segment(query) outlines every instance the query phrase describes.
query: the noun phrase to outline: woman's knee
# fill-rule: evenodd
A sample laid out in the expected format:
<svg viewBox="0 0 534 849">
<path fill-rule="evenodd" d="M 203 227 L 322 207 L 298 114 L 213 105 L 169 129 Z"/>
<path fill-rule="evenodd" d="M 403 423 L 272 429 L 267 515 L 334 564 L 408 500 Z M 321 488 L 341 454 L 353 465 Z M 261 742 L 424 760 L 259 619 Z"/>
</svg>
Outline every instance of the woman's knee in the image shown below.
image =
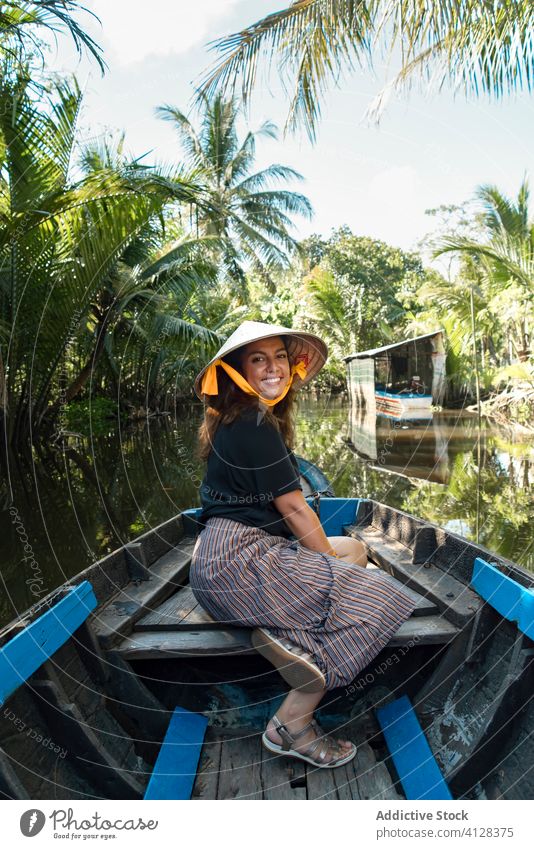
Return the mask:
<svg viewBox="0 0 534 849">
<path fill-rule="evenodd" d="M 332 547 L 340 559 L 364 567 L 367 565 L 367 554 L 366 549 L 363 543 L 351 537 L 328 537 Z"/>
</svg>

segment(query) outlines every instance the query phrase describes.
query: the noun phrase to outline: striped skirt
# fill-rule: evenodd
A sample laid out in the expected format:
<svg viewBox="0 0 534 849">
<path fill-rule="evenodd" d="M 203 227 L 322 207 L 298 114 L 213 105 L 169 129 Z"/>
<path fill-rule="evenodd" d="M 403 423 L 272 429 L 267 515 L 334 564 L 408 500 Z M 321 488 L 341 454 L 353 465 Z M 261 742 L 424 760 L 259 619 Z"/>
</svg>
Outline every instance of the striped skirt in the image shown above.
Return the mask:
<svg viewBox="0 0 534 849">
<path fill-rule="evenodd" d="M 371 662 L 413 611 L 415 602 L 403 591 L 401 584 L 379 570 L 369 570 L 311 550 L 299 543 L 226 518 L 216 517 L 208 520 L 200 534 L 194 551 L 190 574 L 191 588 L 200 605 L 216 620 L 234 626 L 266 626 L 276 635 L 288 639 L 312 654 L 326 678 L 328 690 L 347 685 Z"/>
</svg>

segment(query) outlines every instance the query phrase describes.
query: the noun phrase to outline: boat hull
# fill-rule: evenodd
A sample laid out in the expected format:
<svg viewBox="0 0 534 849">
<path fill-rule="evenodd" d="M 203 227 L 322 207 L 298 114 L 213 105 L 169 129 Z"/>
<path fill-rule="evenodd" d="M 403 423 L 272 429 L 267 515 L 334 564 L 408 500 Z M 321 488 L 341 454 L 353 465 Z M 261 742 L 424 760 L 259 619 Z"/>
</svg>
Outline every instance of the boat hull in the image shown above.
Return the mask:
<svg viewBox="0 0 534 849">
<path fill-rule="evenodd" d="M 198 508 L 187 510 L 90 567 L 64 586 L 90 581 L 99 605 L 83 627 L 9 698 L 0 717 L 0 795 L 6 798 L 54 799 L 60 786 L 61 798 L 141 798 L 175 705 L 207 715 L 211 726 L 193 793 L 198 798 L 237 798 L 254 792 L 254 798 L 360 798 L 403 799 L 403 792 L 389 764 L 376 719 L 376 708 L 403 693 L 411 699 L 437 762 L 455 798 L 533 798 L 534 776 L 529 767 L 534 760 L 532 640 L 478 597 L 471 584 L 475 558 L 488 560 L 529 592 L 534 584 L 530 573 L 473 543 L 403 512 L 369 500 L 322 497 L 318 510 L 327 535 L 350 534 L 362 539 L 374 564 L 421 595 L 424 600 L 411 624 L 412 639 L 394 640 L 357 679 L 322 708 L 322 720 L 328 729 L 341 728 L 360 743 L 363 760 L 341 782 L 318 786 L 315 771 L 299 765 L 300 773 L 289 776 L 285 759 L 259 760 L 261 730 L 284 689 L 278 674 L 242 642 L 246 635 L 231 635 L 222 623 L 208 622 L 187 593 L 188 570 L 198 526 Z M 0 647 L 21 628 L 19 619 L 0 633 Z M 232 766 L 247 779 L 238 787 L 227 781 Z M 31 609 L 24 615 L 24 623 L 33 621 L 40 611 Z M 219 757 L 218 766 L 210 765 L 210 751 Z M 151 635 L 154 651 L 145 649 Z"/>
<path fill-rule="evenodd" d="M 423 395 L 415 393 L 398 394 L 385 392 L 377 389 L 375 393 L 376 408 L 377 412 L 386 413 L 401 417 L 405 414 L 419 412 L 421 413 L 426 412 L 430 413 L 432 405 L 432 395 Z"/>
</svg>

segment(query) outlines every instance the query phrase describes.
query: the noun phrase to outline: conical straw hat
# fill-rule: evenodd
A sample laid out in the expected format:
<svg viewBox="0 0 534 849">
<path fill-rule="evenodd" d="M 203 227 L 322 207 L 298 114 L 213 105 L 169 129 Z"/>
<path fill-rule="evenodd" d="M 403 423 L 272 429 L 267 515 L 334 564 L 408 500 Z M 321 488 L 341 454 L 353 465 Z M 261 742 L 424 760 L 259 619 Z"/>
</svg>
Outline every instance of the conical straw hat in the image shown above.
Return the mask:
<svg viewBox="0 0 534 849">
<path fill-rule="evenodd" d="M 319 372 L 326 362 L 328 351 L 326 344 L 316 335 L 277 325 L 247 320 L 242 323 L 230 336 L 219 350 L 196 377 L 194 387 L 197 395 L 202 401 L 201 386 L 202 379 L 206 371 L 212 363 L 237 349 L 254 341 L 274 336 L 287 336 L 287 349 L 291 364 L 295 364 L 298 360 L 302 360 L 307 368 L 307 376 L 302 380 L 296 373 L 292 382 L 296 389 L 307 383 Z"/>
</svg>

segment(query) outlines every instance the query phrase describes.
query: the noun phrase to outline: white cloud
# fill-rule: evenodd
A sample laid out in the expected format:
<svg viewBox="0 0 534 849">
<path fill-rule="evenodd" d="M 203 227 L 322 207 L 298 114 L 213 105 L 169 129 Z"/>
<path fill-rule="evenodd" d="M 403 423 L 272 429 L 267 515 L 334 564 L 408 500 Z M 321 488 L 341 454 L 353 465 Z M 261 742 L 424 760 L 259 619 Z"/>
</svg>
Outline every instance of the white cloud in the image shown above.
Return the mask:
<svg viewBox="0 0 534 849">
<path fill-rule="evenodd" d="M 148 2 L 141 0 L 93 0 L 86 5 L 99 16 L 102 24 L 102 34 L 107 53 L 111 52 L 117 63 L 124 66 L 141 61 L 149 56 L 178 54 L 186 52 L 195 45 L 204 43 L 213 27 L 229 14 L 242 0 L 152 0 Z"/>
</svg>

